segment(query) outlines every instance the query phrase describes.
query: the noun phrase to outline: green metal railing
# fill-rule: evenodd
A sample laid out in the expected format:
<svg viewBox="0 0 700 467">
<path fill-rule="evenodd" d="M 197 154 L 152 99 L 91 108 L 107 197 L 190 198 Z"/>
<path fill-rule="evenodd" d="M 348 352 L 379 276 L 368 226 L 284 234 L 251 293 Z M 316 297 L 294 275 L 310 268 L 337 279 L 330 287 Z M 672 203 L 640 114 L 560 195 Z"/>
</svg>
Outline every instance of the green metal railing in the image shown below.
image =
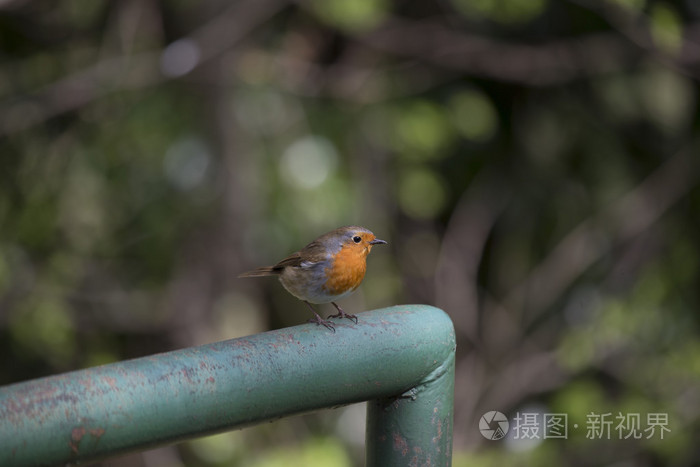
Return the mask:
<svg viewBox="0 0 700 467">
<path fill-rule="evenodd" d="M 347 320 L 337 321 L 335 334 L 312 323 L 202 346 L 184 349 L 0 387 L 0 466 L 53 465 L 88 461 L 251 425 L 309 411 L 367 401 L 366 462 L 368 466 L 428 465 L 449 466 L 451 461 L 455 336 L 451 321 L 444 312 L 431 306 L 407 305 L 361 313 L 358 325 Z"/>
</svg>

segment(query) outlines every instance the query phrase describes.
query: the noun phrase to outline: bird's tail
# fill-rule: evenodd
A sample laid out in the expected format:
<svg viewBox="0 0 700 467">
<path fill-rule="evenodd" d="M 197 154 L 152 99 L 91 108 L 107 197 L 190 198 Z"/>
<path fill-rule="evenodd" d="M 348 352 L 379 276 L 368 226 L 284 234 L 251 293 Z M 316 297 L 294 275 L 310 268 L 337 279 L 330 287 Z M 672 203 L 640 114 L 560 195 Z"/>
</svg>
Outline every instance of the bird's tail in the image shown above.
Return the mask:
<svg viewBox="0 0 700 467">
<path fill-rule="evenodd" d="M 250 271 L 239 274 L 237 278 L 254 277 L 258 277 L 278 275 L 281 273 L 281 269 L 270 266 L 263 266 L 265 267 L 260 267 Z"/>
</svg>

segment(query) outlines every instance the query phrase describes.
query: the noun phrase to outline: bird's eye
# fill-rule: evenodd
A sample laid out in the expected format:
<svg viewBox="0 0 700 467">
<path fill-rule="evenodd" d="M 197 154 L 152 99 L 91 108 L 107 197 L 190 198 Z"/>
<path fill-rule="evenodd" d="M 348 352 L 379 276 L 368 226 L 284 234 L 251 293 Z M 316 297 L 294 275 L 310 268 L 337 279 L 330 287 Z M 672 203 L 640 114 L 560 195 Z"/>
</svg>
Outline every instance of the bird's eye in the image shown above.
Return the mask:
<svg viewBox="0 0 700 467">
<path fill-rule="evenodd" d="M 360 243 L 362 239 L 360 236 L 355 236 L 351 239 L 355 242 L 353 243 Z"/>
</svg>

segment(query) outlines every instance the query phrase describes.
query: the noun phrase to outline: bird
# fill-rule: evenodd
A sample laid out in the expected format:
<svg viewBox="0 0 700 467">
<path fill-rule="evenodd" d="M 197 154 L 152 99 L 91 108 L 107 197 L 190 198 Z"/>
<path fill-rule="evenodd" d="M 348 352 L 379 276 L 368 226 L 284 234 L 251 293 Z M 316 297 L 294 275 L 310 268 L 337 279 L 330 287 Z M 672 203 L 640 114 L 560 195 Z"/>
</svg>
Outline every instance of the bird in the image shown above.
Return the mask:
<svg viewBox="0 0 700 467">
<path fill-rule="evenodd" d="M 291 294 L 308 305 L 315 317 L 308 321 L 335 331 L 334 323 L 324 319 L 317 313 L 312 304 L 332 303 L 338 312 L 328 318 L 346 318 L 358 323 L 357 316 L 346 313 L 335 301 L 353 293 L 360 285 L 366 273 L 366 259 L 374 245 L 387 244 L 384 240 L 379 239 L 368 229 L 358 226 L 344 226 L 323 234 L 297 252 L 293 253 L 272 266 L 265 266 L 240 274 L 238 278 L 277 276 L 285 289 Z"/>
</svg>

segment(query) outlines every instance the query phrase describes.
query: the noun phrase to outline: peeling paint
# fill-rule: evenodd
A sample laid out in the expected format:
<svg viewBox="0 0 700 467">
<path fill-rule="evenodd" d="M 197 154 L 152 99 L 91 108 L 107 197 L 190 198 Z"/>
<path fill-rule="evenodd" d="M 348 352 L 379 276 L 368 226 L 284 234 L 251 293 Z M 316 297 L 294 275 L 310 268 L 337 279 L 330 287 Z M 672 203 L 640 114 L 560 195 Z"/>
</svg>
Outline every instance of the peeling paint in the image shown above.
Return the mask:
<svg viewBox="0 0 700 467">
<path fill-rule="evenodd" d="M 77 427 L 72 430 L 71 434 L 71 438 L 68 444 L 71 449 L 76 455 L 79 454 L 79 445 L 82 439 L 86 432 L 86 429 L 83 427 Z"/>
<path fill-rule="evenodd" d="M 72 429 L 70 439 L 68 442 L 68 444 L 72 452 L 76 455 L 78 455 L 81 441 L 82 441 L 86 434 L 88 434 L 95 438 L 97 443 L 106 431 L 102 428 L 95 428 L 87 429 L 83 426 L 79 426 Z"/>
<path fill-rule="evenodd" d="M 107 376 L 105 376 L 101 379 L 113 390 L 116 390 L 117 388 L 117 381 L 115 378 Z"/>
<path fill-rule="evenodd" d="M 399 432 L 393 433 L 394 451 L 400 451 L 404 457 L 408 454 L 409 449 L 408 447 L 408 443 L 405 438 L 404 439 Z"/>
</svg>

